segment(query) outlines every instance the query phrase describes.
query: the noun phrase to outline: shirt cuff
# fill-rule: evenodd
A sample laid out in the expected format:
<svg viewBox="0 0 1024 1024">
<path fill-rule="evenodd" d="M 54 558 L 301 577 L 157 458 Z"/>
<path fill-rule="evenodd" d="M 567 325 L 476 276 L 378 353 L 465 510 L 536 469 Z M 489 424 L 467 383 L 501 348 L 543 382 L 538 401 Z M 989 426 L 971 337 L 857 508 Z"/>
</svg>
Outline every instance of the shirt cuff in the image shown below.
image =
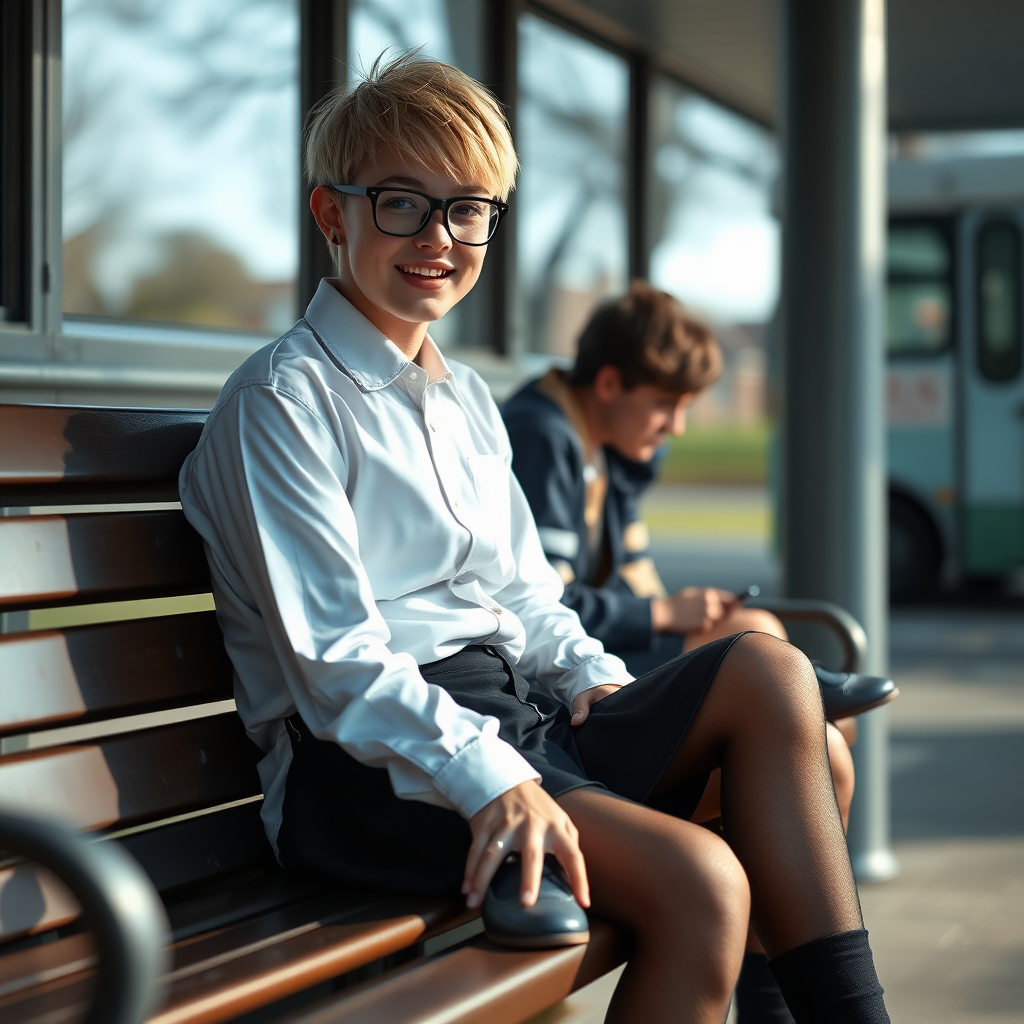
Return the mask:
<svg viewBox="0 0 1024 1024">
<path fill-rule="evenodd" d="M 495 735 L 485 733 L 459 750 L 433 778 L 434 786 L 467 820 L 498 796 L 526 781 L 542 779 L 540 775 L 515 748 Z"/>
<path fill-rule="evenodd" d="M 624 662 L 616 656 L 606 653 L 588 658 L 574 669 L 564 675 L 559 681 L 560 687 L 568 690 L 567 707 L 572 708 L 572 703 L 578 694 L 593 687 L 605 685 L 626 685 L 635 679 L 627 669 Z"/>
</svg>

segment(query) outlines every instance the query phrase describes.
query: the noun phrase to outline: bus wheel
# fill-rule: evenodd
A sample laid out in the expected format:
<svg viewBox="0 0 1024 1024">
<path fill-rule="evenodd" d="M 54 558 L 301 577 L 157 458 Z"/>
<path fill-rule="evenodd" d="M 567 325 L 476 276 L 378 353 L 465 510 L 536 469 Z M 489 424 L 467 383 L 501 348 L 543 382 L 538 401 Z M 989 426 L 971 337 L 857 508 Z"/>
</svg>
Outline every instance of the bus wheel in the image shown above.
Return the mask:
<svg viewBox="0 0 1024 1024">
<path fill-rule="evenodd" d="M 916 502 L 898 493 L 889 492 L 889 598 L 895 603 L 909 602 L 926 596 L 936 585 L 942 561 L 942 547 L 938 532 L 928 513 Z"/>
</svg>

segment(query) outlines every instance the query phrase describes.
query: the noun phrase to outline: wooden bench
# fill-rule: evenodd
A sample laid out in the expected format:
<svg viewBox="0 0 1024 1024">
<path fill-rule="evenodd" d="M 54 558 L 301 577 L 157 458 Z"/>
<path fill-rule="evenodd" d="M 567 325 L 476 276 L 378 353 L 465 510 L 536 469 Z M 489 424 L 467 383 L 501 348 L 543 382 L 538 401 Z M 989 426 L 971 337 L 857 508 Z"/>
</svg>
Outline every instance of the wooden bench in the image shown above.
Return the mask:
<svg viewBox="0 0 1024 1024">
<path fill-rule="evenodd" d="M 211 1024 L 229 1020 L 350 1021 L 514 1024 L 528 1019 L 623 961 L 623 944 L 611 927 L 594 920 L 590 946 L 537 952 L 502 951 L 481 939 L 479 918 L 458 905 L 389 893 L 342 890 L 284 874 L 273 861 L 259 821 L 258 753 L 233 710 L 231 671 L 213 611 L 114 603 L 209 594 L 210 584 L 201 544 L 175 504 L 179 466 L 198 440 L 205 412 L 0 405 L 0 605 L 9 629 L 0 639 L 0 848 L 0 946 L 0 1018 L 7 1024 L 35 1024 L 78 1019 L 97 989 L 108 1001 L 89 1018 L 99 1024 L 135 1024 L 150 994 L 127 991 L 154 976 L 161 1002 L 146 1018 L 154 1024 Z M 89 624 L 32 630 L 28 612 L 88 606 Z M 77 836 L 24 819 L 25 811 L 67 823 Z M 169 929 L 169 959 L 162 966 L 159 938 Z M 76 891 L 77 899 L 41 865 L 48 865 Z"/>
</svg>

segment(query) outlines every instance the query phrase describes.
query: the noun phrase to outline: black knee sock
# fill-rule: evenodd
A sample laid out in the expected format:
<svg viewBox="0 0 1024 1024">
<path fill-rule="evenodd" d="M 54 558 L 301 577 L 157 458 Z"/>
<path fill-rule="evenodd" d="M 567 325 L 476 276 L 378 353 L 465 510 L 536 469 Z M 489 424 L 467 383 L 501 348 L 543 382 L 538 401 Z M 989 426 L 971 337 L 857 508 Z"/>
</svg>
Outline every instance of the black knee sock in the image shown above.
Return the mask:
<svg viewBox="0 0 1024 1024">
<path fill-rule="evenodd" d="M 777 982 L 768 967 L 768 958 L 762 953 L 748 952 L 744 955 L 743 963 L 736 989 L 736 1001 L 739 1024 L 794 1024 L 794 1020 L 788 1009 Z"/>
<path fill-rule="evenodd" d="M 736 984 L 736 1013 L 740 1024 L 794 1024 L 793 1016 L 786 1006 L 774 975 L 768 969 L 768 957 L 763 953 L 743 953 L 743 969 L 739 973 L 739 980 Z"/>
<path fill-rule="evenodd" d="M 768 962 L 769 968 L 776 979 L 797 1024 L 891 1024 L 882 998 L 883 990 L 878 981 L 866 930 L 855 930 L 819 938 L 784 953 Z"/>
</svg>

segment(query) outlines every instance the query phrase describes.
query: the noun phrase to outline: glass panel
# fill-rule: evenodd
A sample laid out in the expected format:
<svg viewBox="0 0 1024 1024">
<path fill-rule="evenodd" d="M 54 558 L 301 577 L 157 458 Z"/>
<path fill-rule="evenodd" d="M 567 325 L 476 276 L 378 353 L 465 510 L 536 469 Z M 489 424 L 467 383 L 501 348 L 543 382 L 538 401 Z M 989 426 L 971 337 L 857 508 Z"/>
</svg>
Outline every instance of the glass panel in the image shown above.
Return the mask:
<svg viewBox="0 0 1024 1024">
<path fill-rule="evenodd" d="M 1006 222 L 988 224 L 978 235 L 978 307 L 979 367 L 983 375 L 995 380 L 1005 380 L 1016 376 L 1021 366 L 1021 234 L 1015 225 Z"/>
<path fill-rule="evenodd" d="M 921 282 L 891 281 L 888 286 L 887 299 L 887 347 L 890 355 L 939 352 L 947 347 L 950 338 L 951 306 L 950 286 L 945 281 Z"/>
<path fill-rule="evenodd" d="M 482 44 L 483 10 L 481 0 L 419 0 L 414 5 L 407 0 L 349 0 L 349 78 L 353 81 L 360 71 L 367 71 L 381 53 L 392 56 L 418 47 L 421 54 L 452 64 L 475 78 L 481 78 L 483 69 Z M 442 349 L 485 346 L 488 342 L 485 284 L 482 280 L 470 295 L 444 317 L 431 325 L 430 334 Z"/>
<path fill-rule="evenodd" d="M 577 336 L 594 307 L 605 297 L 623 292 L 628 280 L 628 240 L 626 189 L 626 158 L 628 133 L 629 67 L 623 58 L 533 15 L 525 14 L 519 20 L 519 106 L 517 114 L 518 148 L 523 166 L 514 200 L 518 209 L 518 263 L 521 337 L 516 342 L 517 350 L 570 356 L 574 353 Z"/>
<path fill-rule="evenodd" d="M 773 315 L 779 288 L 779 226 L 772 210 L 772 197 L 779 168 L 775 140 L 769 132 L 671 81 L 658 77 L 651 87 L 651 159 L 649 236 L 651 241 L 650 274 L 652 282 L 719 321 L 764 324 Z"/>
<path fill-rule="evenodd" d="M 703 393 L 691 408 L 688 419 L 710 443 L 731 452 L 734 444 L 745 444 L 743 431 L 758 431 L 762 442 L 766 435 L 766 345 L 779 291 L 779 226 L 772 205 L 779 164 L 775 139 L 770 132 L 666 78 L 656 77 L 651 85 L 648 230 L 651 281 L 712 321 L 724 351 L 724 373 L 715 387 Z M 697 443 L 696 433 L 670 443 L 670 451 L 684 452 Z"/>
<path fill-rule="evenodd" d="M 64 312 L 73 315 L 131 318 L 279 333 L 294 321 L 298 241 L 298 63 L 299 21 L 297 0 L 138 0 L 64 0 L 63 282 Z"/>
<path fill-rule="evenodd" d="M 938 229 L 930 226 L 921 225 L 908 227 L 898 226 L 891 227 L 888 234 L 887 258 L 889 274 L 908 274 L 918 276 L 943 276 L 949 273 L 951 260 L 948 242 Z"/>
<path fill-rule="evenodd" d="M 354 77 L 360 70 L 367 70 L 381 53 L 386 51 L 393 55 L 419 47 L 422 54 L 454 65 L 475 78 L 482 77 L 482 12 L 480 0 L 419 0 L 414 5 L 407 0 L 350 0 L 349 35 L 349 61 L 350 77 Z"/>
</svg>

